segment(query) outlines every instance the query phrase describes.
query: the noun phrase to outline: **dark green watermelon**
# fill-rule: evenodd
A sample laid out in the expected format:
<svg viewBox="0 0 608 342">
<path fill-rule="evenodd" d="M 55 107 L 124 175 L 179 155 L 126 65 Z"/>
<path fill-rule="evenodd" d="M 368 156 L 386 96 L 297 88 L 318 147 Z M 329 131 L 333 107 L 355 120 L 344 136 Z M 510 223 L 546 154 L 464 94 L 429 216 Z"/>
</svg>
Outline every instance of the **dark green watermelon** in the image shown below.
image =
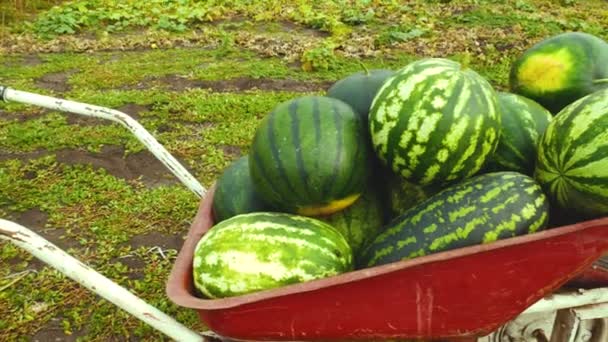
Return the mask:
<svg viewBox="0 0 608 342">
<path fill-rule="evenodd" d="M 350 75 L 338 81 L 329 88 L 327 92 L 327 96 L 341 100 L 348 104 L 367 122 L 371 105 L 374 98 L 380 88 L 387 79 L 395 74 L 395 71 L 384 69 L 372 69 Z"/>
<path fill-rule="evenodd" d="M 519 95 L 501 92 L 498 95 L 498 101 L 501 114 L 501 131 L 498 146 L 496 150 L 491 156 L 485 167 L 486 171 L 517 171 L 532 176 L 537 156 L 537 147 L 541 137 L 552 118 L 551 113 L 534 101 Z"/>
<path fill-rule="evenodd" d="M 281 103 L 268 115 L 262 121 L 256 131 L 249 154 L 250 172 L 257 191 L 268 203 L 283 211 L 309 216 L 326 215 L 339 211 L 354 203 L 364 190 L 367 183 L 372 166 L 368 164 L 370 151 L 369 142 L 363 120 L 352 109 L 349 105 L 339 100 L 322 96 L 304 96 Z"/>
<path fill-rule="evenodd" d="M 542 40 L 527 50 L 513 63 L 510 73 L 510 83 L 511 91 L 534 100 L 555 114 L 569 104 L 584 96 L 604 88 L 608 88 L 608 43 L 600 38 L 590 34 L 579 32 L 564 33 Z"/>
<path fill-rule="evenodd" d="M 532 178 L 516 172 L 496 172 L 473 177 L 439 192 L 392 221 L 364 252 L 358 262 L 360 268 L 369 267 L 417 257 L 458 248 L 492 242 L 497 240 L 535 232 L 545 228 L 548 221 L 548 201 L 539 184 Z"/>
<path fill-rule="evenodd" d="M 225 169 L 217 180 L 213 200 L 213 211 L 215 222 L 217 223 L 236 215 L 254 212 L 269 210 L 270 206 L 257 194 L 250 177 L 248 156 L 243 156 L 232 163 Z"/>
</svg>

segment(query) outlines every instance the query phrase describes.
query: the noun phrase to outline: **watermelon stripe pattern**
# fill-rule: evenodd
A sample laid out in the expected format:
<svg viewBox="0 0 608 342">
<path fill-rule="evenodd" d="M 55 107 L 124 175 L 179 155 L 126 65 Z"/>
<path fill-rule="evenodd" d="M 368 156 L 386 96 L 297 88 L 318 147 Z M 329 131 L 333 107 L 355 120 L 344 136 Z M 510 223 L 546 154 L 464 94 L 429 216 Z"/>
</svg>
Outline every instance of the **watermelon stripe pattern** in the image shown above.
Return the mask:
<svg viewBox="0 0 608 342">
<path fill-rule="evenodd" d="M 474 177 L 444 190 L 411 209 L 391 222 L 366 250 L 358 263 L 362 267 L 369 267 L 463 247 L 496 241 L 496 240 L 535 232 L 545 228 L 548 221 L 548 201 L 541 188 L 532 178 L 516 172 L 496 172 Z"/>
<path fill-rule="evenodd" d="M 498 141 L 500 125 L 500 119 L 495 91 L 487 81 L 470 69 L 464 69 L 456 62 L 439 58 L 428 58 L 410 64 L 399 71 L 384 84 L 373 101 L 370 113 L 370 129 L 373 146 L 381 160 L 394 171 L 409 180 L 419 184 L 442 184 L 471 176 L 481 168 L 490 154 L 494 152 Z"/>
<path fill-rule="evenodd" d="M 304 96 L 280 104 L 262 120 L 255 134 L 250 151 L 250 172 L 257 190 L 266 201 L 282 211 L 307 215 L 328 214 L 351 204 L 364 190 L 369 171 L 366 166 L 369 150 L 365 136 L 365 128 L 360 118 L 348 105 L 339 100 L 318 96 Z"/>
<path fill-rule="evenodd" d="M 193 261 L 193 274 L 195 287 L 209 298 L 219 298 L 238 295 L 321 278 L 339 274 L 351 270 L 353 265 L 352 250 L 342 235 L 330 225 L 315 219 L 282 213 L 261 212 L 235 216 L 216 225 L 205 234 L 197 244 Z"/>
<path fill-rule="evenodd" d="M 533 175 L 537 152 L 537 147 L 541 136 L 553 117 L 550 112 L 535 102 L 519 95 L 502 92 L 498 94 L 498 99 L 501 116 L 501 132 L 497 149 L 491 157 L 486 168 L 490 171 L 515 171 L 529 175 Z"/>
<path fill-rule="evenodd" d="M 586 216 L 598 216 L 608 214 L 608 89 L 589 94 L 563 109 L 554 119 L 545 132 L 540 142 L 535 176 L 550 196 L 552 201 L 556 202 L 560 207 L 573 210 Z"/>
<path fill-rule="evenodd" d="M 373 240 L 383 227 L 385 218 L 384 205 L 379 191 L 371 184 L 370 184 L 362 195 L 352 205 L 345 209 L 328 216 L 319 217 L 319 219 L 329 224 L 340 232 L 344 236 L 351 247 L 355 256 L 357 256 L 363 248 Z"/>
</svg>

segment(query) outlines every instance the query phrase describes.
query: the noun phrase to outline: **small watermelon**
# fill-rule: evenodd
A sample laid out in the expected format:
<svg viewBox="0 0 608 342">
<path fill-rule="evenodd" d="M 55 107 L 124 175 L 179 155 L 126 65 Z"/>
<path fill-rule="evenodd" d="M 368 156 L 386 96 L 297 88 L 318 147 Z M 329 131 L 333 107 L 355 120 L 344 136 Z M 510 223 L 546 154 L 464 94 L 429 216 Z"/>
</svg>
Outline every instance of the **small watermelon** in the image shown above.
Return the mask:
<svg viewBox="0 0 608 342">
<path fill-rule="evenodd" d="M 386 82 L 374 99 L 370 113 L 370 131 L 374 150 L 383 162 L 394 171 L 413 183 L 423 185 L 441 185 L 461 180 L 474 174 L 480 170 L 489 155 L 494 152 L 498 142 L 500 127 L 500 116 L 497 106 L 497 96 L 490 84 L 473 70 L 463 67 L 457 62 L 440 58 L 427 58 L 409 64 Z"/>
<path fill-rule="evenodd" d="M 548 201 L 541 188 L 531 177 L 515 172 L 496 172 L 473 177 L 439 192 L 392 221 L 364 252 L 362 258 L 358 260 L 359 267 L 369 267 L 458 248 L 492 242 L 497 240 L 535 232 L 545 228 L 548 221 Z"/>
<path fill-rule="evenodd" d="M 348 104 L 360 115 L 367 125 L 369 112 L 373 99 L 384 82 L 390 77 L 394 75 L 395 71 L 384 69 L 372 69 L 350 75 L 338 81 L 329 88 L 327 92 L 327 96 L 341 100 Z"/>
<path fill-rule="evenodd" d="M 311 218 L 282 213 L 262 212 L 238 215 L 213 226 L 201 239 L 195 247 L 193 262 L 193 277 L 195 288 L 208 298 L 221 298 L 235 296 L 336 275 L 351 270 L 353 266 L 352 250 L 342 235 L 336 229 L 321 221 Z"/>
<path fill-rule="evenodd" d="M 567 32 L 542 40 L 524 52 L 512 65 L 510 73 L 510 83 L 511 91 L 534 100 L 555 114 L 567 105 L 584 96 L 604 88 L 608 87 L 608 43 L 598 37 L 586 33 L 576 32 Z"/>
<path fill-rule="evenodd" d="M 498 101 L 501 114 L 501 130 L 498 147 L 486 165 L 486 170 L 491 171 L 517 171 L 532 176 L 537 154 L 537 146 L 541 136 L 544 132 L 552 117 L 551 113 L 534 101 L 515 94 L 500 92 L 498 95 Z"/>
<path fill-rule="evenodd" d="M 548 194 L 551 201 L 555 203 L 563 210 L 573 211 L 586 217 L 608 215 L 608 88 L 591 94 L 576 101 L 569 105 L 556 115 L 541 138 L 538 150 L 538 157 L 535 172 L 535 176 Z"/>
<path fill-rule="evenodd" d="M 385 212 L 385 206 L 382 200 L 381 190 L 370 183 L 367 189 L 355 203 L 347 208 L 331 215 L 317 218 L 331 225 L 343 234 L 351 247 L 355 256 L 359 253 L 359 251 L 379 233 L 384 224 Z"/>
<path fill-rule="evenodd" d="M 248 156 L 243 156 L 230 164 L 222 173 L 217 181 L 213 199 L 213 206 L 212 206 L 215 222 L 218 223 L 233 216 L 241 214 L 270 210 L 270 207 L 256 192 L 250 177 Z"/>
<path fill-rule="evenodd" d="M 345 103 L 339 100 L 322 96 L 304 96 L 281 103 L 268 115 L 261 122 L 255 134 L 249 155 L 250 171 L 256 190 L 268 203 L 282 211 L 308 216 L 327 215 L 343 209 L 354 203 L 364 190 L 370 173 L 369 159 L 370 149 L 364 125 L 360 117 Z"/>
</svg>

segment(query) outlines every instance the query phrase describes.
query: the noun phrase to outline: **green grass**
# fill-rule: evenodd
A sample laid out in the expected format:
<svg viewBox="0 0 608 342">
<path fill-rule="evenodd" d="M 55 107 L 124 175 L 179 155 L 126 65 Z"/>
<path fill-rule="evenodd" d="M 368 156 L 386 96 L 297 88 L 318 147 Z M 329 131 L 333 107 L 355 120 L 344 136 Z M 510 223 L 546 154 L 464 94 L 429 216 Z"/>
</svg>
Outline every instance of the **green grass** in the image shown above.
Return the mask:
<svg viewBox="0 0 608 342">
<path fill-rule="evenodd" d="M 370 68 L 397 69 L 418 58 L 436 56 L 459 60 L 470 59 L 470 67 L 485 77 L 498 89 L 507 90 L 507 75 L 513 59 L 527 47 L 546 36 L 569 30 L 583 30 L 608 40 L 608 9 L 603 0 L 579 1 L 567 6 L 551 0 L 437 1 L 355 1 L 337 0 L 318 2 L 295 0 L 205 2 L 190 0 L 119 1 L 77 0 L 38 15 L 23 13 L 0 31 L 0 84 L 112 108 L 133 104 L 147 108 L 137 118 L 172 154 L 180 159 L 204 185 L 209 187 L 227 165 L 246 151 L 259 121 L 279 103 L 303 94 L 322 94 L 330 83 L 361 69 L 360 61 Z M 146 177 L 126 178 L 106 168 L 65 161 L 57 156 L 86 151 L 91 158 L 109 158 L 104 149 L 108 146 L 119 152 L 112 157 L 127 160 L 145 149 L 123 126 L 98 121 L 79 123 L 75 114 L 60 113 L 15 103 L 0 103 L 0 216 L 23 222 L 23 215 L 39 209 L 47 218 L 40 234 L 57 237 L 77 257 L 193 329 L 204 330 L 194 312 L 176 307 L 165 297 L 164 285 L 178 250 L 167 247 L 161 256 L 153 246 L 132 243 L 143 236 L 184 237 L 199 200 L 180 184 L 163 182 L 151 186 Z M 131 336 L 148 341 L 162 340 L 162 335 L 35 260 L 9 243 L 0 243 L 0 340 L 24 340 L 48 328 L 55 317 L 63 331 L 89 341 L 117 340 Z M 282 88 L 242 89 L 221 87 L 226 84 L 238 85 L 238 80 L 265 82 L 288 81 Z M 204 84 L 212 89 L 187 89 L 187 85 Z M 132 172 L 145 169 L 148 165 L 134 163 Z M 162 237 L 149 243 L 162 243 Z M 295 91 L 304 84 L 306 91 Z"/>
</svg>

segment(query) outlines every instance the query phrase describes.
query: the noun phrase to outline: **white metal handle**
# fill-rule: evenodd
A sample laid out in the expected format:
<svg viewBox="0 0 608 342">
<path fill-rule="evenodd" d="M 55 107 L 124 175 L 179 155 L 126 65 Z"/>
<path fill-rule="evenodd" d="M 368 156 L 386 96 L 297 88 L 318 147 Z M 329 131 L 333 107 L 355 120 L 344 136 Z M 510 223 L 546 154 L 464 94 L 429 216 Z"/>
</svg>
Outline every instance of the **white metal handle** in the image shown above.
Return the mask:
<svg viewBox="0 0 608 342">
<path fill-rule="evenodd" d="M 59 271 L 65 275 L 123 309 L 139 319 L 177 341 L 192 342 L 204 341 L 204 338 L 138 297 L 68 254 L 53 244 L 27 228 L 11 221 L 0 219 L 0 239 L 9 240 Z"/>
<path fill-rule="evenodd" d="M 34 105 L 50 109 L 110 120 L 121 124 L 134 134 L 140 142 L 144 144 L 151 153 L 158 159 L 187 187 L 198 196 L 202 198 L 206 194 L 206 189 L 138 122 L 125 113 L 112 109 L 68 100 L 51 97 L 23 91 L 14 90 L 10 88 L 0 86 L 0 99 L 21 103 Z"/>
</svg>

